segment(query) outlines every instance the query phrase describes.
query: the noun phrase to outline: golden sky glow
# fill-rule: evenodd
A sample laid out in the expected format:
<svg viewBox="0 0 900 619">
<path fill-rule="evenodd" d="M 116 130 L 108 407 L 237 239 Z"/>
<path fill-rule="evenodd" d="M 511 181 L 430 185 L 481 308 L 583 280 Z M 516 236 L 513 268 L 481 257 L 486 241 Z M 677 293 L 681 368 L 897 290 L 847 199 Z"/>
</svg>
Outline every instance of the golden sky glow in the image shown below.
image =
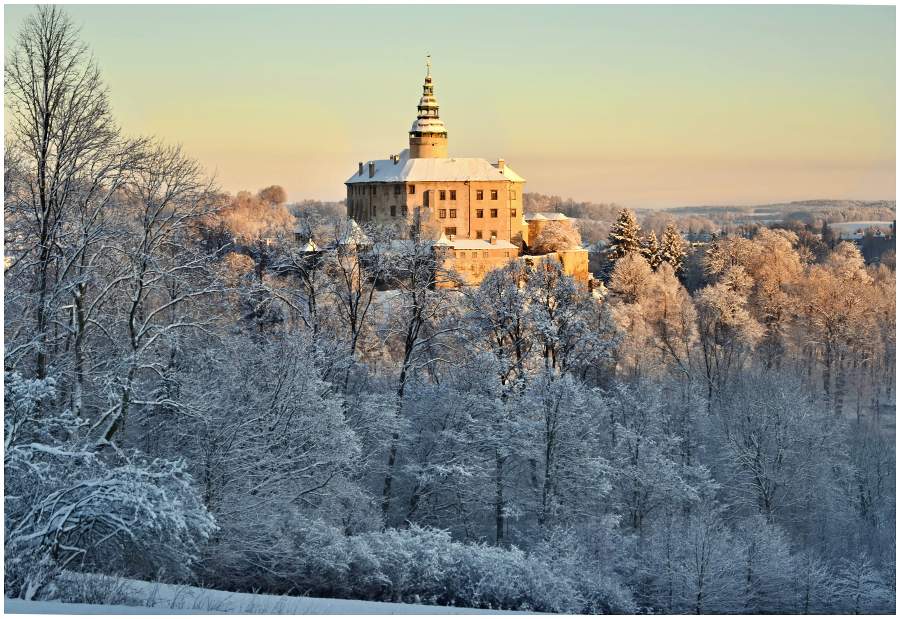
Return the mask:
<svg viewBox="0 0 900 619">
<path fill-rule="evenodd" d="M 747 203 L 816 198 L 895 199 L 895 9 L 891 7 L 788 6 L 565 6 L 490 7 L 358 6 L 97 6 L 67 6 L 101 65 L 119 121 L 127 133 L 155 135 L 182 145 L 215 173 L 221 187 L 230 191 L 282 184 L 292 199 L 344 197 L 343 181 L 355 171 L 357 161 L 387 156 L 404 148 L 421 89 L 425 53 L 433 54 L 436 92 L 449 133 L 451 155 L 503 158 L 528 180 L 527 190 L 635 206 Z M 6 6 L 6 48 L 31 7 Z"/>
</svg>

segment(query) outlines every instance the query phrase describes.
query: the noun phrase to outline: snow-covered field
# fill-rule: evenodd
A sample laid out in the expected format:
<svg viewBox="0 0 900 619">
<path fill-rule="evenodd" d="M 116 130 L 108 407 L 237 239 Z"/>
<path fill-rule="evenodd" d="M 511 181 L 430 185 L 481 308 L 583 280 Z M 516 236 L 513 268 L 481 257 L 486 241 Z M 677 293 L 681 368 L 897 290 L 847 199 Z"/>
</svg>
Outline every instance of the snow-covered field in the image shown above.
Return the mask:
<svg viewBox="0 0 900 619">
<path fill-rule="evenodd" d="M 4 599 L 4 614 L 74 614 L 85 615 L 102 614 L 119 615 L 142 614 L 219 614 L 228 613 L 251 614 L 351 614 L 355 615 L 432 614 L 483 614 L 502 612 L 467 608 L 320 598 L 284 596 L 229 592 L 178 585 L 170 585 L 130 580 L 126 582 L 128 596 L 141 601 L 141 605 L 120 605 L 80 604 L 51 601 L 31 601 Z"/>
</svg>

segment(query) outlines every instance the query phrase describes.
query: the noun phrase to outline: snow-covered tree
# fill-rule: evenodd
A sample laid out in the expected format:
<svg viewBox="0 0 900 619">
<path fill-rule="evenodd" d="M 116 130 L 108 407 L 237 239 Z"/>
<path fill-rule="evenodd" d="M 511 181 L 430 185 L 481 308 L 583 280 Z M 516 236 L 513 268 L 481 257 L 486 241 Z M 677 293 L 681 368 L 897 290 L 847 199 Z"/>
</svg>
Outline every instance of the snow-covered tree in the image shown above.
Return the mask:
<svg viewBox="0 0 900 619">
<path fill-rule="evenodd" d="M 642 242 L 642 252 L 651 269 L 655 270 L 663 260 L 659 241 L 656 235 L 655 231 L 651 230 L 649 234 Z"/>
<path fill-rule="evenodd" d="M 66 411 L 59 413 L 51 409 L 56 384 L 53 378 L 26 380 L 16 373 L 6 373 L 4 400 L 5 449 L 4 453 L 5 495 L 5 595 L 33 600 L 49 594 L 49 587 L 64 569 L 107 570 L 147 577 L 163 574 L 184 578 L 190 575 L 190 568 L 199 557 L 200 547 L 216 527 L 193 489 L 192 480 L 183 462 L 147 458 L 137 453 L 118 452 L 111 457 L 98 455 L 86 438 L 85 423 Z"/>
<path fill-rule="evenodd" d="M 612 265 L 630 252 L 641 253 L 641 229 L 633 212 L 627 209 L 623 209 L 610 230 L 606 252 L 607 258 Z"/>
<path fill-rule="evenodd" d="M 706 383 L 707 396 L 710 401 L 716 393 L 720 392 L 741 368 L 747 363 L 752 351 L 763 334 L 763 328 L 752 316 L 747 303 L 752 281 L 741 266 L 731 266 L 722 276 L 719 282 L 700 291 L 696 298 L 698 321 L 698 339 L 700 346 L 701 369 Z"/>
<path fill-rule="evenodd" d="M 660 243 L 659 252 L 659 260 L 670 264 L 673 268 L 676 274 L 681 274 L 684 270 L 684 263 L 685 255 L 684 242 L 677 228 L 672 224 L 668 224 L 665 229 Z"/>
<path fill-rule="evenodd" d="M 545 224 L 538 235 L 530 243 L 531 250 L 536 254 L 545 254 L 562 250 L 576 249 L 581 247 L 581 237 L 578 230 L 571 220 L 560 220 L 556 221 L 550 221 Z"/>
<path fill-rule="evenodd" d="M 742 551 L 741 562 L 738 567 L 742 591 L 743 611 L 749 614 L 797 612 L 797 592 L 793 584 L 796 566 L 790 551 L 790 543 L 784 531 L 761 516 L 754 516 L 745 520 L 737 526 L 737 542 Z"/>
<path fill-rule="evenodd" d="M 882 577 L 866 556 L 862 555 L 854 559 L 844 559 L 836 575 L 836 608 L 839 612 L 851 614 L 890 613 L 894 610 L 894 600 L 890 590 L 886 586 Z"/>
<path fill-rule="evenodd" d="M 528 310 L 535 342 L 540 352 L 545 371 L 561 374 L 600 364 L 611 359 L 612 351 L 617 342 L 618 335 L 606 308 L 597 304 L 596 300 L 570 277 L 564 273 L 560 263 L 555 260 L 540 264 L 528 277 L 526 287 Z"/>
<path fill-rule="evenodd" d="M 631 252 L 616 262 L 608 286 L 609 290 L 617 295 L 626 303 L 636 303 L 645 293 L 651 278 L 652 271 L 648 262 L 638 252 Z"/>
</svg>

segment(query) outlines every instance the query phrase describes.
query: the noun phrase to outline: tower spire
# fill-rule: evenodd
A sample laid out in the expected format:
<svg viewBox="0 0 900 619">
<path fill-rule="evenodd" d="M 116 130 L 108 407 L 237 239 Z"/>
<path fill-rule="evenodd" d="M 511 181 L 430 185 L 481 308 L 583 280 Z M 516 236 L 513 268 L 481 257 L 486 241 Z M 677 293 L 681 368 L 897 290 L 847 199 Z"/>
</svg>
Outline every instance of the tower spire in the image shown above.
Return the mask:
<svg viewBox="0 0 900 619">
<path fill-rule="evenodd" d="M 439 115 L 439 106 L 434 94 L 434 86 L 431 74 L 431 54 L 426 54 L 426 74 L 423 86 L 423 92 L 417 107 L 417 118 L 413 123 L 409 133 L 410 153 L 410 158 L 432 158 L 447 157 L 447 130 Z"/>
</svg>

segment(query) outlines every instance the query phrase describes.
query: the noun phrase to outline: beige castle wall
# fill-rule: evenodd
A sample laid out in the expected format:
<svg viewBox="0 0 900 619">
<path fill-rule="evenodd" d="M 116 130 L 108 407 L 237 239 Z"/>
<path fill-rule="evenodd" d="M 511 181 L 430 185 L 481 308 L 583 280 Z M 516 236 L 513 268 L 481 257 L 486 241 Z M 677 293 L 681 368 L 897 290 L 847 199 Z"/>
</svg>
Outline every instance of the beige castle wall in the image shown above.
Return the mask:
<svg viewBox="0 0 900 619">
<path fill-rule="evenodd" d="M 406 184 L 378 183 L 355 183 L 347 185 L 347 214 L 359 223 L 374 222 L 379 224 L 396 226 L 401 237 L 406 235 L 416 207 L 422 208 L 423 221 L 435 232 L 435 239 L 448 228 L 456 227 L 456 237 L 462 239 L 477 239 L 479 230 L 484 240 L 490 240 L 490 231 L 496 231 L 498 240 L 506 240 L 518 245 L 527 241 L 528 233 L 523 217 L 522 198 L 525 183 L 515 183 L 508 181 L 435 181 L 415 183 L 415 194 L 409 194 Z M 450 200 L 450 190 L 456 190 L 456 200 Z M 497 191 L 497 200 L 491 200 L 491 190 Z M 476 199 L 478 190 L 483 191 L 483 200 Z M 429 207 L 424 206 L 426 191 L 429 196 Z M 392 217 L 390 211 L 391 206 L 396 206 L 396 215 Z M 497 217 L 491 217 L 490 209 L 497 209 Z M 450 217 L 450 209 L 456 209 L 456 217 Z M 440 190 L 445 190 L 445 200 L 440 199 Z M 477 209 L 483 210 L 483 217 L 477 217 Z M 446 211 L 444 219 L 439 217 L 441 209 Z M 510 215 L 513 209 L 517 212 L 514 218 Z M 396 187 L 400 187 L 400 193 L 395 193 Z M 515 193 L 515 198 L 511 198 L 511 191 Z M 406 206 L 406 218 L 402 215 Z"/>
<path fill-rule="evenodd" d="M 572 250 L 564 250 L 542 255 L 522 257 L 523 259 L 536 265 L 551 260 L 556 260 L 561 263 L 563 272 L 582 284 L 587 284 L 590 278 L 590 272 L 588 266 L 589 252 L 584 249 L 574 249 Z"/>
<path fill-rule="evenodd" d="M 584 283 L 588 282 L 590 274 L 588 263 L 589 263 L 589 252 L 584 249 L 574 249 L 570 250 L 562 250 L 555 252 L 563 266 L 563 272 L 572 277 L 577 281 Z"/>
<path fill-rule="evenodd" d="M 507 248 L 490 248 L 492 249 L 474 250 L 452 249 L 444 250 L 443 268 L 455 272 L 460 278 L 464 285 L 479 285 L 487 273 L 497 268 L 501 268 L 511 261 L 517 259 L 518 253 L 515 249 Z M 453 285 L 449 281 L 441 283 L 441 287 L 448 287 Z"/>
</svg>

